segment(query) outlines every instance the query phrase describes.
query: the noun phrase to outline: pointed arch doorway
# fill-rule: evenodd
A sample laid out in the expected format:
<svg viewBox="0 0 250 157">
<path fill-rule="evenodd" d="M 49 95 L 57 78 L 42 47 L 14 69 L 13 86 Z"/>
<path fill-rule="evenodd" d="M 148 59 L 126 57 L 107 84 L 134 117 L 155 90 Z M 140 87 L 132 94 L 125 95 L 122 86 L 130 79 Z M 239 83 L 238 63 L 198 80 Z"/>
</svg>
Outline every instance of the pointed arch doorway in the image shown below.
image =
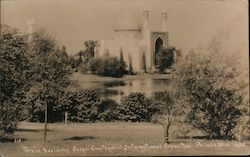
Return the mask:
<svg viewBox="0 0 250 157">
<path fill-rule="evenodd" d="M 159 68 L 160 64 L 161 55 L 160 54 L 161 49 L 163 46 L 163 41 L 159 36 L 155 42 L 154 57 L 154 63 L 156 68 Z"/>
</svg>

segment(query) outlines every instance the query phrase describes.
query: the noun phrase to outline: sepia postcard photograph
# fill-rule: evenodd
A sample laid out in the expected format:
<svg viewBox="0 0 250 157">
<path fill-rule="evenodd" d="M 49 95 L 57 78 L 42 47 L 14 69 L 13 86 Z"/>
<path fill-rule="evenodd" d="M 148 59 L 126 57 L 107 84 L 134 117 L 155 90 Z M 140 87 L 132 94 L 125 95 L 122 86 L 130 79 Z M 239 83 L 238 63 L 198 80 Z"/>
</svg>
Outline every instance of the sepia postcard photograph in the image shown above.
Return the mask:
<svg viewBox="0 0 250 157">
<path fill-rule="evenodd" d="M 80 156 L 206 156 L 223 155 L 228 156 L 237 155 L 250 156 L 250 135 L 249 74 L 249 2 L 245 0 L 0 0 L 0 157 L 57 157 Z"/>
</svg>

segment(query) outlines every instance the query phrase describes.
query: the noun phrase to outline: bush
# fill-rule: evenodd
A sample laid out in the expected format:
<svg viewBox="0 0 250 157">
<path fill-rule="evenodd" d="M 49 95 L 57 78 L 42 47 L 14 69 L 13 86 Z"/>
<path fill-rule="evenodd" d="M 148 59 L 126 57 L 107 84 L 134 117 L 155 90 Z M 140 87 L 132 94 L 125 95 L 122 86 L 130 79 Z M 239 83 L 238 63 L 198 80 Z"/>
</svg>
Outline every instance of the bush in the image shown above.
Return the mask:
<svg viewBox="0 0 250 157">
<path fill-rule="evenodd" d="M 244 114 L 246 115 L 241 116 L 238 121 L 241 123 L 238 123 L 236 127 L 235 127 L 233 131 L 235 138 L 241 141 L 244 140 L 250 140 L 250 125 L 249 114 Z"/>
<path fill-rule="evenodd" d="M 238 118 L 242 115 L 240 111 L 236 106 L 240 103 L 242 98 L 240 96 L 236 95 L 234 91 L 230 89 L 223 87 L 222 87 L 218 89 L 213 89 L 208 92 L 204 93 L 208 96 L 205 96 L 205 97 L 201 94 L 196 94 L 199 92 L 205 92 L 199 90 L 195 91 L 197 92 L 192 100 L 195 100 L 192 107 L 192 111 L 189 116 L 190 123 L 197 128 L 198 128 L 205 131 L 209 134 L 211 138 L 218 138 L 229 139 L 234 138 L 233 132 L 232 132 L 238 122 Z"/>
<path fill-rule="evenodd" d="M 98 119 L 101 121 L 112 121 L 117 120 L 117 106 L 118 106 L 117 102 L 111 99 L 103 99 L 101 103 L 98 107 Z"/>
<path fill-rule="evenodd" d="M 83 89 L 85 90 L 80 90 L 75 93 L 72 102 L 75 102 L 71 105 L 74 105 L 73 109 L 70 112 L 69 110 L 70 119 L 71 121 L 78 122 L 93 122 L 97 120 L 98 120 L 98 108 L 101 104 L 101 101 L 95 90 L 87 89 Z"/>
<path fill-rule="evenodd" d="M 95 74 L 103 74 L 104 72 L 104 67 L 100 68 L 102 67 L 99 67 L 104 65 L 104 60 L 100 58 L 95 58 L 90 61 L 88 66 L 90 71 Z"/>
<path fill-rule="evenodd" d="M 16 116 L 17 111 L 16 110 L 17 106 L 16 108 L 13 108 L 13 105 L 9 106 L 11 105 L 7 103 L 2 103 L 4 104 L 1 104 L 0 110 L 1 115 L 0 122 L 0 130 L 3 130 L 2 135 L 1 135 L 0 133 L 0 139 L 1 137 L 1 136 L 5 137 L 12 136 L 13 132 L 14 134 L 14 129 L 18 128 L 17 127 L 18 120 L 18 116 Z"/>
<path fill-rule="evenodd" d="M 68 120 L 74 122 L 85 122 L 106 121 L 110 121 L 117 120 L 117 108 L 118 104 L 113 100 L 109 99 L 105 99 L 101 100 L 97 94 L 95 90 L 89 89 L 77 89 L 73 90 L 66 90 L 63 95 L 58 95 L 56 102 L 51 101 L 48 105 L 48 122 L 60 122 L 64 119 L 64 115 L 66 111 L 68 114 Z M 35 97 L 33 101 L 32 99 L 29 103 L 32 104 L 30 110 L 31 114 L 30 121 L 35 122 L 44 122 L 44 105 L 42 101 L 38 101 Z"/>
<path fill-rule="evenodd" d="M 90 69 L 91 69 L 89 64 L 86 64 L 82 63 L 81 65 L 80 63 L 79 69 L 82 74 L 85 74 L 89 73 Z"/>
<path fill-rule="evenodd" d="M 90 64 L 90 70 L 95 74 L 102 76 L 122 77 L 126 72 L 126 65 L 124 61 L 120 60 L 117 57 L 105 56 L 102 58 L 95 58 L 91 60 L 89 64 Z"/>
<path fill-rule="evenodd" d="M 159 67 L 159 72 L 161 73 L 165 73 L 163 72 L 167 69 L 171 69 L 170 68 L 172 65 L 174 61 L 174 51 L 176 51 L 175 48 L 162 48 L 157 54 L 157 64 Z"/>
<path fill-rule="evenodd" d="M 32 99 L 34 100 L 31 100 L 27 103 L 30 105 L 29 108 L 30 116 L 29 121 L 34 122 L 42 122 L 42 124 L 45 120 L 45 103 L 43 101 L 36 99 Z M 50 101 L 51 102 L 47 104 L 48 119 L 46 120 L 50 123 L 57 122 L 61 122 L 63 119 L 63 112 L 62 114 L 61 109 L 59 109 L 57 105 L 58 105 L 56 98 L 52 98 L 54 99 L 53 101 L 51 97 Z"/>
<path fill-rule="evenodd" d="M 145 122 L 150 122 L 152 116 L 159 111 L 159 109 L 152 100 L 144 96 L 143 94 L 139 93 L 131 93 L 130 95 L 122 98 L 121 103 L 122 104 L 118 105 L 119 114 L 118 118 L 121 120 L 128 121 L 136 122 L 134 121 Z"/>
<path fill-rule="evenodd" d="M 101 100 L 97 94 L 95 90 L 87 89 L 77 89 L 79 90 L 72 91 L 68 91 L 62 99 L 60 103 L 61 104 L 57 106 L 59 111 L 60 109 L 62 113 L 66 111 L 67 111 L 69 120 L 75 122 L 86 122 L 105 121 L 112 121 L 117 119 L 117 111 L 116 109 L 118 104 L 113 100 L 111 99 L 105 99 Z"/>
</svg>

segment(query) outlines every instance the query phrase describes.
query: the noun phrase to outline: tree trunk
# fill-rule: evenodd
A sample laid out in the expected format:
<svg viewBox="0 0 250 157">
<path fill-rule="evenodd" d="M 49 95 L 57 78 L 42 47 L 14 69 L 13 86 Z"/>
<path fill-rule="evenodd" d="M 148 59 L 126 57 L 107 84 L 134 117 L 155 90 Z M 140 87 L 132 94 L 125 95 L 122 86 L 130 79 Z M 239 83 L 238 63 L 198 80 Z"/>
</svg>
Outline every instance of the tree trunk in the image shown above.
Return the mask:
<svg viewBox="0 0 250 157">
<path fill-rule="evenodd" d="M 165 130 L 165 141 L 166 143 L 170 143 L 169 140 L 169 131 L 171 123 L 169 122 L 168 122 L 166 127 Z"/>
<path fill-rule="evenodd" d="M 65 115 L 65 125 L 67 125 L 68 113 L 66 110 Z"/>
<path fill-rule="evenodd" d="M 46 138 L 47 128 L 47 118 L 48 114 L 47 111 L 48 113 L 47 108 L 47 103 L 45 103 L 45 119 L 44 124 L 45 122 L 44 131 L 44 142 L 46 142 Z"/>
<path fill-rule="evenodd" d="M 166 129 L 165 138 L 165 142 L 169 144 L 170 143 L 169 140 L 169 132 L 171 124 L 171 115 L 172 105 L 170 109 L 169 109 L 167 121 L 165 131 Z"/>
</svg>

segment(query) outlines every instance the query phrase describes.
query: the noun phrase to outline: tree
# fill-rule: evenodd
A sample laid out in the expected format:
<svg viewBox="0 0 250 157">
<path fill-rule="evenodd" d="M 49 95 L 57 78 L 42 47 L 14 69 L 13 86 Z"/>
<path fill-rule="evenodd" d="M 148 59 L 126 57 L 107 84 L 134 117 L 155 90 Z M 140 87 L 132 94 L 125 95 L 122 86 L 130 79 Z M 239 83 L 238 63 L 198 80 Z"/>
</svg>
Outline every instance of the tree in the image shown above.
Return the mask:
<svg viewBox="0 0 250 157">
<path fill-rule="evenodd" d="M 134 73 L 133 67 L 131 62 L 129 65 L 128 73 L 127 71 L 128 75 L 133 75 Z"/>
<path fill-rule="evenodd" d="M 119 57 L 120 61 L 120 62 L 124 62 L 123 52 L 124 51 L 120 50 L 120 59 Z"/>
<path fill-rule="evenodd" d="M 87 62 L 83 61 L 82 57 L 83 59 L 84 51 L 81 50 L 81 52 L 80 50 L 76 56 L 76 58 L 74 58 L 74 68 L 78 68 L 83 62 L 85 64 Z"/>
<path fill-rule="evenodd" d="M 31 53 L 32 53 L 36 55 L 42 55 L 46 56 L 47 55 L 51 52 L 56 52 L 54 51 L 58 50 L 58 49 L 56 41 L 54 37 L 54 35 L 48 33 L 46 29 L 44 28 L 41 29 L 33 33 L 31 38 L 32 38 L 30 43 L 29 45 Z"/>
<path fill-rule="evenodd" d="M 202 56 L 201 53 L 191 52 L 180 65 L 178 66 L 176 76 L 177 74 L 177 82 L 175 82 L 179 87 L 182 91 L 183 98 L 185 98 L 187 107 L 191 109 L 188 115 L 188 122 L 197 128 L 203 131 L 211 138 L 230 139 L 234 138 L 234 133 L 233 131 L 239 121 L 238 120 L 242 113 L 241 106 L 242 108 L 242 95 L 238 91 L 240 87 L 232 86 L 232 82 L 236 76 L 233 69 L 223 67 L 222 64 L 215 64 L 212 59 L 213 58 L 208 56 L 206 57 Z"/>
<path fill-rule="evenodd" d="M 132 64 L 132 57 L 130 53 L 128 56 L 128 69 L 127 74 L 129 75 L 133 75 L 134 74 L 134 70 Z"/>
<path fill-rule="evenodd" d="M 164 130 L 164 135 L 165 141 L 166 143 L 170 143 L 170 131 L 172 126 L 175 125 L 175 127 L 174 129 L 178 132 L 182 133 L 182 131 L 178 130 L 182 125 L 183 127 L 184 120 L 186 116 L 186 110 L 184 104 L 183 106 L 183 102 L 180 101 L 181 95 L 178 95 L 179 93 L 174 85 L 175 84 L 167 86 L 164 92 L 156 92 L 153 98 L 153 100 L 160 110 L 156 116 L 155 114 L 155 120 L 163 126 Z"/>
<path fill-rule="evenodd" d="M 90 40 L 85 42 L 84 41 L 85 49 L 86 47 L 85 52 L 87 54 L 88 58 L 93 58 L 94 56 L 94 50 L 97 44 L 97 41 Z"/>
<path fill-rule="evenodd" d="M 69 58 L 59 50 L 59 49 L 54 38 L 43 29 L 42 29 L 32 34 L 32 39 L 30 47 L 30 55 L 32 59 L 31 67 L 32 75 L 30 78 L 32 85 L 28 93 L 29 97 L 29 101 L 32 105 L 32 112 L 37 106 L 42 106 L 41 108 L 43 113 L 45 113 L 45 133 L 44 140 L 46 140 L 47 117 L 49 121 L 56 121 L 59 116 L 54 114 L 60 114 L 53 108 L 58 104 L 58 100 L 63 94 L 66 87 L 71 84 L 70 76 L 71 74 L 71 66 Z M 52 113 L 48 117 L 47 116 L 48 113 Z"/>
<path fill-rule="evenodd" d="M 144 71 L 145 73 L 147 71 L 146 62 L 146 57 L 144 52 L 142 55 L 142 68 Z"/>
<path fill-rule="evenodd" d="M 25 103 L 25 93 L 27 89 L 29 82 L 27 78 L 30 76 L 29 73 L 30 62 L 29 57 L 26 53 L 27 47 L 27 36 L 23 35 L 16 29 L 10 27 L 6 25 L 1 25 L 0 30 L 1 28 L 0 45 L 0 116 L 0 126 L 4 131 L 4 136 L 9 134 L 11 135 L 14 131 L 17 126 L 18 120 L 22 117 L 22 113 L 24 110 L 23 106 Z"/>
<path fill-rule="evenodd" d="M 66 48 L 66 46 L 62 45 L 61 50 L 62 56 L 63 54 L 65 58 L 66 57 L 67 59 L 68 56 Z"/>
<path fill-rule="evenodd" d="M 95 52 L 95 48 L 97 44 L 97 41 L 90 40 L 85 42 L 84 41 L 85 48 L 84 50 L 80 50 L 75 56 L 74 61 L 74 66 L 72 67 L 76 68 L 77 71 L 79 67 L 82 68 L 79 66 L 86 67 L 87 67 L 90 61 L 94 58 Z"/>
<path fill-rule="evenodd" d="M 174 61 L 174 54 L 175 48 L 161 48 L 159 52 L 157 54 L 157 62 L 158 62 L 157 64 L 159 65 L 159 69 L 160 73 L 164 73 L 165 70 L 170 68 L 172 65 Z"/>
<path fill-rule="evenodd" d="M 165 138 L 165 142 L 169 143 L 169 133 L 170 127 L 172 123 L 173 105 L 174 102 L 173 102 L 172 98 L 168 92 L 166 90 L 165 92 L 161 92 L 155 93 L 154 99 L 157 105 L 160 106 L 161 106 L 161 113 L 160 113 L 158 118 L 158 122 L 164 126 L 164 130 L 165 132 L 164 136 Z"/>
</svg>

